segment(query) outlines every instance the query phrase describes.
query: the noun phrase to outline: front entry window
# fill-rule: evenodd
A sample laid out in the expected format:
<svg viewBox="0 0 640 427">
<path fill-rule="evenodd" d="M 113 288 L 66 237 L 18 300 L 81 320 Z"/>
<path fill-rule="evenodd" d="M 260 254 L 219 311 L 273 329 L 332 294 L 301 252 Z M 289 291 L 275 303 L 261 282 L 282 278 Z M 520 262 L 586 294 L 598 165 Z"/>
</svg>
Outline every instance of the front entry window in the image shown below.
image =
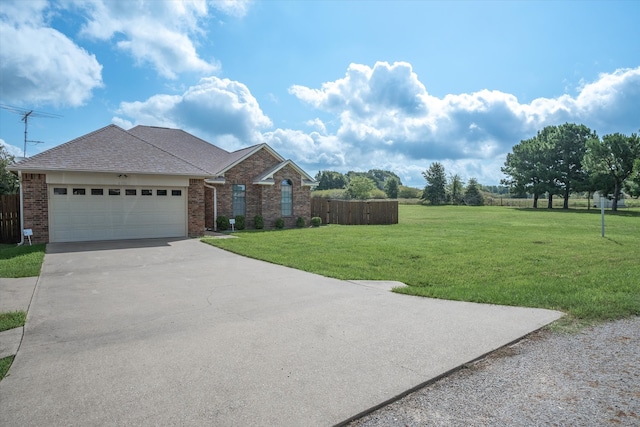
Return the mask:
<svg viewBox="0 0 640 427">
<path fill-rule="evenodd" d="M 237 185 L 233 185 L 233 192 L 232 196 L 233 202 L 233 216 L 241 215 L 244 216 L 246 207 L 245 197 L 246 197 L 245 185 L 241 185 L 235 184 Z"/>
<path fill-rule="evenodd" d="M 292 209 L 292 182 L 289 180 L 283 180 L 281 186 L 281 216 L 293 216 Z"/>
</svg>

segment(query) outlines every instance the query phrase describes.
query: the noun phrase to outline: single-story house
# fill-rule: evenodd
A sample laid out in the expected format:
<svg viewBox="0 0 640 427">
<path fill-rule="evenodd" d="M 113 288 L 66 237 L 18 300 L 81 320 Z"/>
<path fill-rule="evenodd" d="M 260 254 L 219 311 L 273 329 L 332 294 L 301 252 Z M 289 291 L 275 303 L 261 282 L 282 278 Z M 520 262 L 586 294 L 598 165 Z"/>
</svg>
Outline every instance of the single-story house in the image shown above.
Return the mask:
<svg viewBox="0 0 640 427">
<path fill-rule="evenodd" d="M 271 227 L 278 218 L 284 218 L 286 228 L 293 226 L 299 216 L 309 223 L 311 190 L 317 183 L 293 161 L 285 159 L 265 143 L 232 152 L 226 151 L 182 130 L 139 125 L 127 131 L 115 125 L 110 125 L 11 165 L 9 169 L 19 175 L 21 190 L 23 229 L 32 229 L 34 242 L 58 242 L 173 237 L 198 237 L 204 235 L 205 229 L 214 229 L 217 216 L 233 217 L 243 214 L 248 227 L 253 227 L 255 215 L 263 216 L 265 227 Z"/>
</svg>

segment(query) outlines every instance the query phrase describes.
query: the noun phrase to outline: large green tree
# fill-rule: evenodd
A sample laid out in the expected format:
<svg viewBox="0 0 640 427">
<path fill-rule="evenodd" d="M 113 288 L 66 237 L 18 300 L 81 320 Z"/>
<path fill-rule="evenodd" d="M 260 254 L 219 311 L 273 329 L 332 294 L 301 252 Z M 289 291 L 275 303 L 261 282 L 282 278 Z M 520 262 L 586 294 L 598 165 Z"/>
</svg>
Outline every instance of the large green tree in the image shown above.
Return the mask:
<svg viewBox="0 0 640 427">
<path fill-rule="evenodd" d="M 502 184 L 508 186 L 513 194 L 519 194 L 528 193 L 533 195 L 533 207 L 537 209 L 539 196 L 548 191 L 549 187 L 548 183 L 550 180 L 549 173 L 548 160 L 550 156 L 550 151 L 545 137 L 541 139 L 540 134 L 533 138 L 523 140 L 512 148 L 512 153 L 508 153 L 504 166 L 500 170 L 508 177 L 501 180 Z"/>
<path fill-rule="evenodd" d="M 617 204 L 621 194 L 624 183 L 633 174 L 635 162 L 640 158 L 640 137 L 635 133 L 628 136 L 618 133 L 603 136 L 602 139 L 596 138 L 592 139 L 587 142 L 587 150 L 584 161 L 587 169 L 591 174 L 608 176 L 613 187 L 612 211 L 617 211 Z"/>
<path fill-rule="evenodd" d="M 625 184 L 625 192 L 632 197 L 640 197 L 640 158 L 635 161 L 634 165 L 634 169 L 631 175 Z"/>
<path fill-rule="evenodd" d="M 19 184 L 17 176 L 8 170 L 7 168 L 14 160 L 14 156 L 10 155 L 8 151 L 2 146 L 0 146 L 0 194 L 13 194 L 17 192 L 19 188 Z"/>
<path fill-rule="evenodd" d="M 550 167 L 550 171 L 556 187 L 560 192 L 563 198 L 563 209 L 568 209 L 569 205 L 569 199 L 571 192 L 580 191 L 584 190 L 587 179 L 587 173 L 582 163 L 587 150 L 587 141 L 598 136 L 587 127 L 582 125 L 566 123 L 556 127 L 550 127 L 549 131 L 546 136 L 548 139 L 548 144 L 552 152 Z"/>
<path fill-rule="evenodd" d="M 446 203 L 446 187 L 447 181 L 444 166 L 438 162 L 433 162 L 427 170 L 422 173 L 427 183 L 423 191 L 422 200 L 428 200 L 433 205 L 440 205 Z"/>
</svg>

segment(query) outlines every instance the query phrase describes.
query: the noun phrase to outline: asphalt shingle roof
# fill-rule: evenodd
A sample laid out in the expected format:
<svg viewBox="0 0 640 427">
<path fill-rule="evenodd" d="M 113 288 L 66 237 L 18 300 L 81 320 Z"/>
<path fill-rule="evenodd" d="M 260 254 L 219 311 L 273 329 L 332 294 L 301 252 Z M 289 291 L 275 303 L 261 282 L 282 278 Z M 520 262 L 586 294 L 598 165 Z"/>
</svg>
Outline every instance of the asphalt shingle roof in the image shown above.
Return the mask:
<svg viewBox="0 0 640 427">
<path fill-rule="evenodd" d="M 261 149 L 266 149 L 282 162 L 280 156 L 265 144 L 256 145 L 232 152 L 228 152 L 182 130 L 148 126 L 137 126 L 127 131 L 112 124 L 14 164 L 9 169 L 27 171 L 46 171 L 51 170 L 156 174 L 167 175 L 186 175 L 206 178 L 220 176 L 229 169 Z"/>
</svg>

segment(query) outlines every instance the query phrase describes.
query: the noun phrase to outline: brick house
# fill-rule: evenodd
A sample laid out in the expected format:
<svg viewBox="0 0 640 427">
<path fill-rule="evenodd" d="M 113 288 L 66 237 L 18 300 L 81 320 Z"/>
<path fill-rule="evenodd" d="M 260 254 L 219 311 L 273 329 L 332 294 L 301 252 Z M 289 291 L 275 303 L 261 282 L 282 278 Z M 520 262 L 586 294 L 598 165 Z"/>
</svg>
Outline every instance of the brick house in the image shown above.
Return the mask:
<svg viewBox="0 0 640 427">
<path fill-rule="evenodd" d="M 278 218 L 284 219 L 286 227 L 293 227 L 298 217 L 310 221 L 310 193 L 315 181 L 291 160 L 286 160 L 266 144 L 255 145 L 235 152 L 228 152 L 182 130 L 145 126 L 137 126 L 127 131 L 115 125 L 110 125 L 12 165 L 9 169 L 18 174 L 21 184 L 24 229 L 33 229 L 33 242 L 57 242 L 169 237 L 198 237 L 204 235 L 205 229 L 215 229 L 215 217 L 245 215 L 247 227 L 253 227 L 256 214 L 262 216 L 266 227 L 272 227 Z"/>
</svg>

